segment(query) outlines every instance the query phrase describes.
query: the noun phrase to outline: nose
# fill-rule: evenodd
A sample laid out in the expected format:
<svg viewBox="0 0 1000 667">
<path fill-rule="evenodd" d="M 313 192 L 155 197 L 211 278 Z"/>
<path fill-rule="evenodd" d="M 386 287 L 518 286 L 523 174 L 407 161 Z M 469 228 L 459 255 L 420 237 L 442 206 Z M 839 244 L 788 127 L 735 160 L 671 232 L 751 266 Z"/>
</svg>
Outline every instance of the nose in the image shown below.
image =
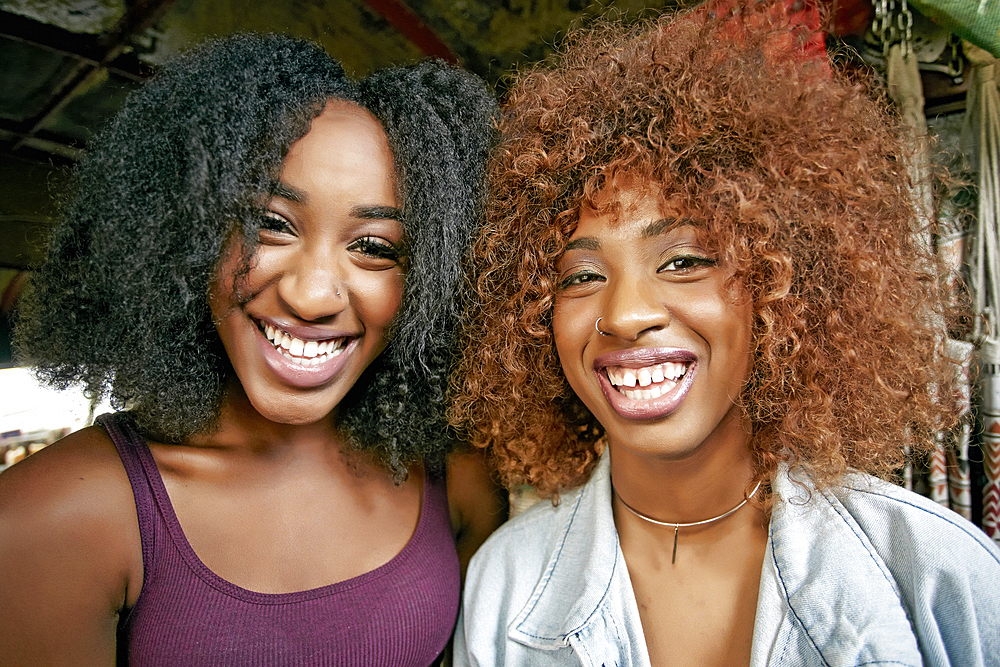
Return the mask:
<svg viewBox="0 0 1000 667">
<path fill-rule="evenodd" d="M 330 319 L 345 309 L 347 302 L 347 289 L 342 284 L 342 274 L 334 254 L 325 252 L 313 252 L 299 255 L 293 264 L 286 267 L 278 282 L 278 294 L 279 298 L 292 315 L 304 321 L 319 322 Z"/>
<path fill-rule="evenodd" d="M 605 297 L 601 315 L 600 330 L 607 334 L 629 341 L 636 341 L 646 333 L 656 331 L 669 326 L 671 319 L 670 312 L 655 278 L 649 279 L 634 275 L 622 275 L 613 279 L 605 289 Z"/>
</svg>

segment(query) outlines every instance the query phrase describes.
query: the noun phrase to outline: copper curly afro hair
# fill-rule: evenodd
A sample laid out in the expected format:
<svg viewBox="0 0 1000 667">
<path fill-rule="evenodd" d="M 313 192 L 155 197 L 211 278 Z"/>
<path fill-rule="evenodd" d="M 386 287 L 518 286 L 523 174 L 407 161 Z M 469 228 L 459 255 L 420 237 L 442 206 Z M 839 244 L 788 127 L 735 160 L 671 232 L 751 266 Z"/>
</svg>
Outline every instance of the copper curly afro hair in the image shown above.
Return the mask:
<svg viewBox="0 0 1000 667">
<path fill-rule="evenodd" d="M 453 381 L 452 421 L 476 446 L 490 447 L 507 484 L 531 483 L 545 496 L 584 482 L 597 461 L 603 429 L 571 390 L 561 371 L 551 324 L 557 262 L 584 206 L 600 208 L 608 198 L 597 196 L 626 177 L 639 180 L 698 223 L 710 245 L 753 301 L 752 362 L 740 401 L 750 427 L 749 444 L 758 480 L 767 480 L 782 462 L 807 468 L 822 487 L 851 467 L 887 478 L 905 462 L 906 451 L 925 451 L 956 415 L 952 365 L 943 352 L 945 308 L 937 265 L 914 207 L 899 123 L 875 90 L 857 77 L 833 71 L 814 27 L 774 5 L 747 2 L 738 8 L 709 6 L 633 27 L 608 24 L 572 33 L 556 56 L 515 78 L 500 126 L 503 140 L 490 165 L 493 191 L 486 222 L 469 259 L 469 294 L 463 334 L 464 356 Z"/>
</svg>

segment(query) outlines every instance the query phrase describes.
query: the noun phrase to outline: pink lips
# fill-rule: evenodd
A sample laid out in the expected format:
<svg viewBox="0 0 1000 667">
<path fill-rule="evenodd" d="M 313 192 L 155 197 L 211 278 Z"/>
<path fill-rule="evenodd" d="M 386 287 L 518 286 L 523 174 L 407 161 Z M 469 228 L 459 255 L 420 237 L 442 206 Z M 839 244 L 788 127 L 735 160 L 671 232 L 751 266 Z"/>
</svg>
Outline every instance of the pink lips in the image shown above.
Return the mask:
<svg viewBox="0 0 1000 667">
<path fill-rule="evenodd" d="M 697 368 L 697 357 L 691 351 L 675 348 L 638 348 L 640 349 L 620 350 L 600 355 L 594 361 L 593 367 L 604 393 L 612 408 L 624 418 L 641 420 L 661 418 L 670 414 L 682 403 L 692 385 Z M 628 368 L 640 368 L 662 364 L 668 362 L 678 362 L 687 364 L 686 372 L 675 388 L 658 397 L 649 399 L 633 399 L 626 396 L 615 388 L 604 369 L 610 366 L 618 366 Z"/>
<path fill-rule="evenodd" d="M 279 380 L 290 386 L 301 388 L 311 388 L 323 385 L 333 379 L 344 367 L 360 339 L 354 337 L 340 353 L 325 362 L 309 366 L 299 365 L 277 350 L 258 327 L 256 341 L 258 349 L 266 364 Z M 284 329 L 290 334 L 305 340 L 320 340 L 341 337 L 335 334 L 331 334 L 303 331 L 300 327 L 292 330 Z"/>
</svg>

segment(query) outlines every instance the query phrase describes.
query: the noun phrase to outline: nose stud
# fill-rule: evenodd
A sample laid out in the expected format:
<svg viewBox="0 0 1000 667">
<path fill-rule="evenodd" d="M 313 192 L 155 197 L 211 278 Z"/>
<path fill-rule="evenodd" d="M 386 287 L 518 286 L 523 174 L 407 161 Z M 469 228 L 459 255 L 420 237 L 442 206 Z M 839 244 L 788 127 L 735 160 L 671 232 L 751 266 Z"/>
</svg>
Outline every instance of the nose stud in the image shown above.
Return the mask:
<svg viewBox="0 0 1000 667">
<path fill-rule="evenodd" d="M 595 323 L 595 328 L 600 335 L 605 336 L 610 336 L 611 334 L 604 331 L 600 329 L 599 324 L 602 318 L 604 317 L 599 317 Z"/>
</svg>

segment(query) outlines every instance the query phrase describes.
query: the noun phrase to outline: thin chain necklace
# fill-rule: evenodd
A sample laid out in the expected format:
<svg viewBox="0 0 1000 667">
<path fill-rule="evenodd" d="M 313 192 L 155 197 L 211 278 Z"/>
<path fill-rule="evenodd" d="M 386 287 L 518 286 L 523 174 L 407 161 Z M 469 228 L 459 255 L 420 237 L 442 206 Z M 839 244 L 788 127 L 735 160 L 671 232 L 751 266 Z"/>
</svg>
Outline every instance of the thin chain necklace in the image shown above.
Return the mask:
<svg viewBox="0 0 1000 667">
<path fill-rule="evenodd" d="M 762 484 L 759 481 L 749 495 L 739 504 L 728 511 L 715 517 L 700 521 L 687 523 L 677 523 L 663 522 L 652 518 L 640 512 L 633 508 L 624 501 L 612 484 L 612 490 L 614 494 L 625 508 L 634 515 L 646 521 L 661 526 L 674 527 L 674 538 L 671 563 L 675 564 L 679 528 L 683 527 L 685 528 L 708 524 L 721 520 L 733 514 L 743 507 L 757 492 Z"/>
</svg>

